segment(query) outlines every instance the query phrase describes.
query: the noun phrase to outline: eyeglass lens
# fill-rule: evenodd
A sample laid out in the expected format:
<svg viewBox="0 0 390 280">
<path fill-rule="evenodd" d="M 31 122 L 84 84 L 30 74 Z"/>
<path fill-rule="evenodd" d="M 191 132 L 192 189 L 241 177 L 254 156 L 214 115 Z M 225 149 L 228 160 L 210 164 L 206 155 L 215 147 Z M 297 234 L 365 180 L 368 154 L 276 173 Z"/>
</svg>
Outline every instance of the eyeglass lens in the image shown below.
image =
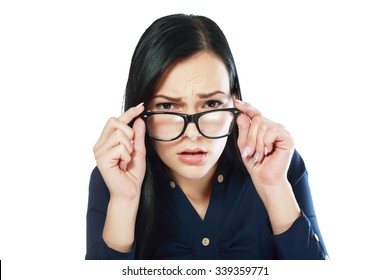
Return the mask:
<svg viewBox="0 0 390 280">
<path fill-rule="evenodd" d="M 185 125 L 185 121 L 183 117 L 177 115 L 169 114 L 157 114 L 149 116 L 147 123 L 148 128 L 150 135 L 154 138 L 162 140 L 170 140 L 175 138 L 179 136 L 183 131 Z M 202 134 L 207 137 L 214 138 L 225 136 L 229 134 L 231 130 L 233 119 L 234 121 L 234 113 L 227 111 L 214 111 L 203 115 L 199 117 L 198 122 L 198 126 Z"/>
</svg>

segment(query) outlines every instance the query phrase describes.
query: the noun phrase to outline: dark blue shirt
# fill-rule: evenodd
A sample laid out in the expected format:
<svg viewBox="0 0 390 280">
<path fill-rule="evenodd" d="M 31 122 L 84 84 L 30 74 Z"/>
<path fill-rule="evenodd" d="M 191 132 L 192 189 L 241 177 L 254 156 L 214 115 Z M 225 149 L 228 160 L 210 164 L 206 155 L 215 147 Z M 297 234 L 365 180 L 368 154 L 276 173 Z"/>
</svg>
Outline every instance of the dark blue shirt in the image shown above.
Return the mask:
<svg viewBox="0 0 390 280">
<path fill-rule="evenodd" d="M 306 168 L 299 154 L 295 152 L 292 159 L 288 173 L 288 177 L 301 210 L 301 215 L 286 232 L 278 235 L 273 234 L 265 207 L 256 190 L 248 173 L 238 168 L 225 158 L 219 165 L 213 186 L 210 201 L 204 220 L 201 219 L 179 186 L 163 172 L 157 176 L 156 189 L 156 204 L 154 232 L 151 239 L 153 259 L 327 259 L 327 252 L 320 233 L 312 201 Z M 120 253 L 108 247 L 102 238 L 103 229 L 109 198 L 109 192 L 97 168 L 91 174 L 89 201 L 87 215 L 87 248 L 86 259 L 134 259 L 135 255 L 134 250 L 128 253 Z"/>
</svg>

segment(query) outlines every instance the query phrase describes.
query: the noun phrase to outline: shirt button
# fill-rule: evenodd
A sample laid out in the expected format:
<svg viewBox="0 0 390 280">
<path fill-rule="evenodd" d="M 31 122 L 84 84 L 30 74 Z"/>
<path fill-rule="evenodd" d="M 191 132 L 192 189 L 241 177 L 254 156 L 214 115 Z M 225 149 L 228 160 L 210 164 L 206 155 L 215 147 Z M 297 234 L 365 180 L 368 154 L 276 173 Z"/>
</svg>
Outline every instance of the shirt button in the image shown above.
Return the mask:
<svg viewBox="0 0 390 280">
<path fill-rule="evenodd" d="M 202 239 L 202 245 L 206 247 L 210 244 L 210 240 L 206 237 Z"/>
<path fill-rule="evenodd" d="M 169 183 L 171 188 L 174 189 L 176 186 L 174 182 L 173 181 L 169 181 L 171 182 Z"/>
<path fill-rule="evenodd" d="M 319 242 L 319 238 L 315 232 L 314 234 L 314 238 L 315 238 L 317 242 Z"/>
<path fill-rule="evenodd" d="M 221 183 L 222 183 L 224 179 L 223 175 L 219 175 L 217 178 L 218 182 Z"/>
<path fill-rule="evenodd" d="M 327 255 L 325 255 L 324 258 L 324 260 L 329 260 L 329 256 Z"/>
</svg>

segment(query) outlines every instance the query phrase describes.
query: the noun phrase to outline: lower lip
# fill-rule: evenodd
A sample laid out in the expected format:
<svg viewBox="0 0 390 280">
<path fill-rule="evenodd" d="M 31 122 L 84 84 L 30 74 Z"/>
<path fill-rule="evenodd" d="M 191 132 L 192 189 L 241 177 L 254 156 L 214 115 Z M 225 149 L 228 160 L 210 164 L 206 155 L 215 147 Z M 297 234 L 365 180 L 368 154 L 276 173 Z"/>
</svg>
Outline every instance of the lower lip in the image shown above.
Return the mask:
<svg viewBox="0 0 390 280">
<path fill-rule="evenodd" d="M 178 154 L 178 157 L 180 161 L 186 164 L 194 165 L 202 163 L 205 159 L 207 155 L 206 153 L 203 153 L 199 154 Z"/>
</svg>

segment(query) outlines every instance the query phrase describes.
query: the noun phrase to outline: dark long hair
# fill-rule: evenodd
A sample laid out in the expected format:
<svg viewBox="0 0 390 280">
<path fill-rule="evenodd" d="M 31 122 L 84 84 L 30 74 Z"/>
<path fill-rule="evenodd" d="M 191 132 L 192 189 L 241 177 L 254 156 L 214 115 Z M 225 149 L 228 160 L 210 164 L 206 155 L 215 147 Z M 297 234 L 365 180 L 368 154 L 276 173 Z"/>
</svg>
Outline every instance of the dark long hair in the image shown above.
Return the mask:
<svg viewBox="0 0 390 280">
<path fill-rule="evenodd" d="M 124 111 L 143 102 L 147 104 L 151 98 L 161 77 L 172 63 L 183 60 L 203 51 L 211 52 L 219 57 L 224 63 L 229 74 L 231 94 L 241 100 L 241 95 L 238 77 L 232 53 L 224 34 L 216 23 L 207 17 L 191 15 L 177 14 L 159 18 L 149 26 L 141 37 L 135 49 L 132 59 L 124 99 L 123 109 Z M 142 188 L 135 233 L 136 239 L 136 258 L 143 259 L 150 259 L 150 239 L 153 233 L 153 222 L 155 197 L 154 193 L 152 163 L 155 163 L 156 155 L 149 137 L 145 135 L 145 142 L 147 153 L 147 168 Z M 224 152 L 242 168 L 242 162 L 237 145 L 238 130 L 237 125 L 229 138 Z"/>
</svg>

